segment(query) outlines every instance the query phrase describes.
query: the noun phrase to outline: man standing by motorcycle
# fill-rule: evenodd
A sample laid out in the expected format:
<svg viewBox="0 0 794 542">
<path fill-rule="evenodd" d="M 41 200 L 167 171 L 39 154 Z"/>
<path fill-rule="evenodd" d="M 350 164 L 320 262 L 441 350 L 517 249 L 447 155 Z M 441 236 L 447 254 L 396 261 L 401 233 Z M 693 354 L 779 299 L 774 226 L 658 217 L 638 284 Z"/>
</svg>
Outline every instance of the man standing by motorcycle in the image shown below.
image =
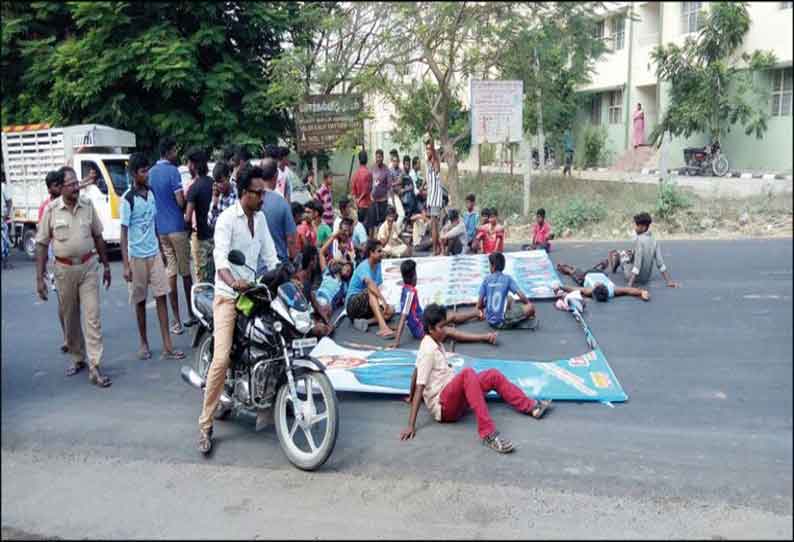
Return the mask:
<svg viewBox="0 0 794 542">
<path fill-rule="evenodd" d="M 256 262 L 262 259 L 269 270 L 275 269 L 279 262 L 265 217 L 260 211 L 265 190 L 265 179 L 276 178 L 276 163 L 271 159 L 265 159 L 260 167 L 249 168 L 237 182 L 239 201 L 221 213 L 216 222 L 214 235 L 215 291 L 213 311 L 214 343 L 213 358 L 207 374 L 203 407 L 199 420 L 199 433 L 198 448 L 201 453 L 208 454 L 212 447 L 212 428 L 213 418 L 224 384 L 229 364 L 236 317 L 236 301 L 238 293 L 249 288 L 255 279 L 255 273 L 247 267 L 231 264 L 228 259 L 229 251 L 238 250 L 245 254 L 245 262 Z"/>
</svg>

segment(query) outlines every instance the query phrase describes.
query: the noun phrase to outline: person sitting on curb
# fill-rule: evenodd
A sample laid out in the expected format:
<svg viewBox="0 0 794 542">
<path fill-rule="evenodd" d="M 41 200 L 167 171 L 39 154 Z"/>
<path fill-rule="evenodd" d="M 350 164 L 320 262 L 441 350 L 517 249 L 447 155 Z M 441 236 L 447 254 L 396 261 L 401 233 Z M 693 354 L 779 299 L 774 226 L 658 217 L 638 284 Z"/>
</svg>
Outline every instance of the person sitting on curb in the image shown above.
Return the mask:
<svg viewBox="0 0 794 542">
<path fill-rule="evenodd" d="M 385 323 L 394 315 L 394 309 L 387 302 L 380 289 L 383 280 L 382 276 L 381 263 L 383 256 L 383 249 L 380 241 L 372 239 L 367 241 L 366 252 L 366 259 L 360 262 L 356 268 L 350 281 L 345 303 L 347 310 L 347 315 L 353 322 L 354 327 L 360 331 L 366 332 L 369 324 L 375 321 L 379 327 L 378 336 L 387 339 L 394 337 L 394 331 Z"/>
<path fill-rule="evenodd" d="M 619 251 L 613 250 L 609 251 L 607 260 L 608 268 L 613 275 L 620 267 L 627 282 L 627 286 L 632 287 L 635 283 L 644 284 L 648 282 L 652 275 L 654 263 L 669 287 L 675 288 L 680 285 L 672 281 L 667 271 L 661 252 L 660 246 L 649 230 L 652 220 L 651 216 L 645 211 L 634 216 L 635 230 L 636 235 L 633 250 Z"/>
<path fill-rule="evenodd" d="M 377 238 L 383 245 L 384 256 L 388 258 L 399 258 L 411 256 L 411 247 L 405 243 L 400 237 L 400 227 L 397 223 L 397 212 L 393 206 L 389 205 L 386 211 L 386 219 L 384 223 L 379 226 L 377 233 Z"/>
<path fill-rule="evenodd" d="M 500 252 L 489 254 L 490 274 L 486 276 L 480 288 L 477 304 L 477 308 L 481 313 L 484 311 L 485 318 L 491 326 L 497 329 L 507 329 L 521 327 L 536 329 L 538 323 L 535 313 L 535 307 L 520 289 L 518 285 L 510 275 L 503 273 L 506 261 L 504 255 Z M 521 303 L 515 303 L 509 293 L 515 293 L 518 297 Z"/>
<path fill-rule="evenodd" d="M 422 319 L 423 313 L 416 288 L 417 282 L 416 263 L 412 258 L 401 262 L 400 269 L 403 280 L 403 286 L 401 296 L 401 316 L 397 329 L 395 340 L 390 348 L 398 348 L 400 344 L 400 339 L 406 323 L 411 334 L 415 339 L 420 340 L 424 338 L 425 332 Z M 461 324 L 474 319 L 480 319 L 480 311 L 474 309 L 464 311 L 449 312 L 445 326 L 446 337 L 458 342 L 482 342 L 496 345 L 497 336 L 496 332 L 482 333 L 465 333 L 447 325 L 450 324 Z"/>
<path fill-rule="evenodd" d="M 557 265 L 557 270 L 562 274 L 571 276 L 580 287 L 561 286 L 558 290 L 558 298 L 561 292 L 570 292 L 579 290 L 583 296 L 592 298 L 600 302 L 605 302 L 614 297 L 627 296 L 637 297 L 645 301 L 650 301 L 650 296 L 647 290 L 631 287 L 617 287 L 605 274 L 601 272 L 606 265 L 606 261 L 598 264 L 588 271 L 584 272 L 568 264 L 561 263 Z"/>
<path fill-rule="evenodd" d="M 536 419 L 541 419 L 551 404 L 550 400 L 536 400 L 527 396 L 519 387 L 512 383 L 497 369 L 491 369 L 478 373 L 468 366 L 456 375 L 449 363 L 442 344 L 448 335 L 444 324 L 447 320 L 447 311 L 442 305 L 430 304 L 423 315 L 425 335 L 418 351 L 409 394 L 410 411 L 408 425 L 400 434 L 400 440 L 412 439 L 416 433 L 416 420 L 420 404 L 423 400 L 435 420 L 439 422 L 454 422 L 460 419 L 470 407 L 474 412 L 477 420 L 478 433 L 483 444 L 500 453 L 513 452 L 513 443 L 500 436 L 490 415 L 486 400 L 486 393 L 496 391 L 502 399 L 519 412 L 527 414 Z"/>
</svg>

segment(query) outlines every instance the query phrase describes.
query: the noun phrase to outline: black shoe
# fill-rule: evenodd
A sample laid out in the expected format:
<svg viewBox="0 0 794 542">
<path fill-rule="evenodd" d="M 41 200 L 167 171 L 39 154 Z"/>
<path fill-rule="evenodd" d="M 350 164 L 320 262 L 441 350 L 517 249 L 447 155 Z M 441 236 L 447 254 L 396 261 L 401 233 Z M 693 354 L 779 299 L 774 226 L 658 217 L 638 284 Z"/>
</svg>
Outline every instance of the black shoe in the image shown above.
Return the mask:
<svg viewBox="0 0 794 542">
<path fill-rule="evenodd" d="M 197 445 L 198 450 L 204 455 L 209 454 L 212 448 L 213 441 L 212 440 L 212 427 L 210 430 L 206 432 L 200 430 L 200 434 L 199 439 Z"/>
</svg>

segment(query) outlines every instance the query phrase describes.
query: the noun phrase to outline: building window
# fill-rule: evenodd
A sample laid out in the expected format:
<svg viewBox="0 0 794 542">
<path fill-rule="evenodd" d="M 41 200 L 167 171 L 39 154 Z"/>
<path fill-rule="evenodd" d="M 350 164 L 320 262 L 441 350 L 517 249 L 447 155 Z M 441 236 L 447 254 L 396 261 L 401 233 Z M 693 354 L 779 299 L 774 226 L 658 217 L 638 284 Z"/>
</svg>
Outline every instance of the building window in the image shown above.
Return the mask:
<svg viewBox="0 0 794 542">
<path fill-rule="evenodd" d="M 590 108 L 590 124 L 597 126 L 601 124 L 601 107 L 602 99 L 601 94 L 595 94 L 591 97 Z"/>
<path fill-rule="evenodd" d="M 623 120 L 622 116 L 623 94 L 622 90 L 616 90 L 609 93 L 609 109 L 608 107 L 609 124 L 621 124 Z"/>
<path fill-rule="evenodd" d="M 682 25 L 683 33 L 691 33 L 699 31 L 705 25 L 704 15 L 702 8 L 703 2 L 681 2 L 682 16 Z"/>
<path fill-rule="evenodd" d="M 772 116 L 791 116 L 792 112 L 793 68 L 786 68 L 773 71 L 772 84 Z"/>
<path fill-rule="evenodd" d="M 593 37 L 596 39 L 603 39 L 604 36 L 605 24 L 603 20 L 602 20 L 595 22 L 595 25 Z"/>
<path fill-rule="evenodd" d="M 623 50 L 625 43 L 625 17 L 621 16 L 611 18 L 611 36 L 613 40 L 614 50 Z"/>
</svg>

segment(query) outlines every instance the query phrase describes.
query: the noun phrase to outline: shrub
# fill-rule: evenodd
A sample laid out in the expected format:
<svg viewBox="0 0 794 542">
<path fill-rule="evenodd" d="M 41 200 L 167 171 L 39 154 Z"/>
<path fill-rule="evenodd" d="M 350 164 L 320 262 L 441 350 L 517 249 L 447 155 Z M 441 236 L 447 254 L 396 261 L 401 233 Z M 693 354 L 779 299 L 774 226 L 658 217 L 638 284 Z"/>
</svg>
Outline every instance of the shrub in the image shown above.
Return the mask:
<svg viewBox="0 0 794 542">
<path fill-rule="evenodd" d="M 688 208 L 692 206 L 692 202 L 674 183 L 667 181 L 661 181 L 659 185 L 659 189 L 656 203 L 655 214 L 661 218 L 668 219 L 672 217 L 680 210 Z"/>
<path fill-rule="evenodd" d="M 584 129 L 580 141 L 577 142 L 576 163 L 576 168 L 591 167 L 605 164 L 610 156 L 607 147 L 608 136 L 605 127 L 587 125 Z"/>
<path fill-rule="evenodd" d="M 476 174 L 466 174 L 462 181 L 462 193 L 466 194 L 470 192 L 475 193 L 477 198 L 477 206 L 481 209 L 488 207 L 496 207 L 501 219 L 516 213 L 520 214 L 523 209 L 522 197 L 523 191 L 522 177 L 515 175 L 511 178 L 508 174 L 500 174 L 484 176 L 482 183 L 478 183 Z"/>
<path fill-rule="evenodd" d="M 554 221 L 555 229 L 561 231 L 567 228 L 573 231 L 579 229 L 589 223 L 596 223 L 607 217 L 607 211 L 605 206 L 600 200 L 589 200 L 579 196 L 575 196 L 562 208 L 554 214 Z"/>
</svg>

